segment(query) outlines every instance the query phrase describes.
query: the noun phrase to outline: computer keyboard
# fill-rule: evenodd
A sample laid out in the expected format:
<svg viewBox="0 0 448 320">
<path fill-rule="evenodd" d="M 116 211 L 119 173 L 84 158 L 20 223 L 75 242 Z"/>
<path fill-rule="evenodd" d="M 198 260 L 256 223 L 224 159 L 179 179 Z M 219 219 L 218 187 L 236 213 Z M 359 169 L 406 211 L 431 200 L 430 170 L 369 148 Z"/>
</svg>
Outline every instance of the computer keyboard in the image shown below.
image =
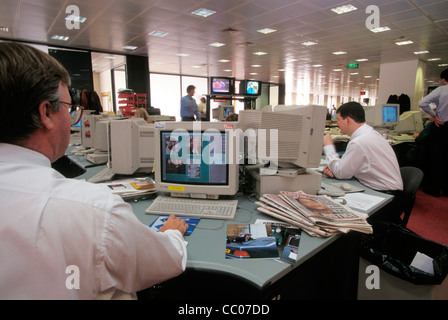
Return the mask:
<svg viewBox="0 0 448 320">
<path fill-rule="evenodd" d="M 182 198 L 178 198 L 166 196 L 158 196 L 144 212 L 148 214 L 167 215 L 171 214 L 189 216 L 193 216 L 203 218 L 217 219 L 232 220 L 234 217 L 238 203 L 238 200 L 210 200 L 202 199 Z"/>
<path fill-rule="evenodd" d="M 102 170 L 87 180 L 88 182 L 97 183 L 104 182 L 112 180 L 115 174 L 110 168 L 106 167 L 106 168 Z"/>
</svg>

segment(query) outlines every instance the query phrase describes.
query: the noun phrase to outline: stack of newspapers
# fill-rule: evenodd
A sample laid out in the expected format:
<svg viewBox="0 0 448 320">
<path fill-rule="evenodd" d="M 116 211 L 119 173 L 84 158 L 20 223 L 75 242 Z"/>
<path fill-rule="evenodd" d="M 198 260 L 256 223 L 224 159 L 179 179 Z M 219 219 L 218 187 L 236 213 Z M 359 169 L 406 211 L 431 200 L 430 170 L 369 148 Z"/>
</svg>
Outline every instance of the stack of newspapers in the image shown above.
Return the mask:
<svg viewBox="0 0 448 320">
<path fill-rule="evenodd" d="M 346 233 L 352 230 L 368 234 L 372 233 L 372 227 L 366 220 L 368 216 L 366 214 L 358 212 L 347 207 L 327 196 L 320 196 L 310 195 L 300 191 L 295 192 L 281 191 L 279 195 L 265 194 L 256 202 L 258 206 L 257 210 L 264 213 L 301 228 L 311 236 L 326 237 L 340 233 Z"/>
</svg>

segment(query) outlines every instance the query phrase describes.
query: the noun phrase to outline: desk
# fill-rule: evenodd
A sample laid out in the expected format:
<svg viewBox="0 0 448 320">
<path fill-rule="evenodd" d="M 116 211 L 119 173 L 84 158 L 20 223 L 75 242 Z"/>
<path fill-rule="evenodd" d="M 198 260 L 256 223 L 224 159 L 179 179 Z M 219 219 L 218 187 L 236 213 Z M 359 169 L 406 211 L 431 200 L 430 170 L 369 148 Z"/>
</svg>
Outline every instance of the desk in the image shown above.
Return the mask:
<svg viewBox="0 0 448 320">
<path fill-rule="evenodd" d="M 324 238 L 311 237 L 303 231 L 298 250 L 298 260 L 294 265 L 269 259 L 234 260 L 225 258 L 225 249 L 227 225 L 238 223 L 254 223 L 256 219 L 272 220 L 271 217 L 256 211 L 256 205 L 250 201 L 247 195 L 241 194 L 238 197 L 240 207 L 234 220 L 228 221 L 209 219 L 202 219 L 191 235 L 186 237 L 188 254 L 187 269 L 181 276 L 139 293 L 139 298 L 163 299 L 271 299 L 280 297 L 284 299 L 356 299 L 359 264 L 358 246 L 361 234 L 355 232 Z M 135 214 L 142 223 L 149 226 L 158 216 L 145 214 L 145 210 L 150 204 L 152 199 L 130 203 Z M 366 193 L 384 198 L 377 206 L 365 213 L 372 214 L 392 200 L 392 196 L 364 188 Z M 86 180 L 105 167 L 103 166 L 88 168 L 86 173 L 77 178 Z M 349 182 L 361 186 L 355 180 Z"/>
</svg>

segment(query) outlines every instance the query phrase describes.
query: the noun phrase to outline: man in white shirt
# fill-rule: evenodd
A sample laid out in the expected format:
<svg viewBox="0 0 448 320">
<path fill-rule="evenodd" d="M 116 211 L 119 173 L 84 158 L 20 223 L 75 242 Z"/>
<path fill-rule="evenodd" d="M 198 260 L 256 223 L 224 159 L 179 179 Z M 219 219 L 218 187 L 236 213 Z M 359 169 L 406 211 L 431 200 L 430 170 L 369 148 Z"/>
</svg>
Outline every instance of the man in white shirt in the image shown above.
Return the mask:
<svg viewBox="0 0 448 320">
<path fill-rule="evenodd" d="M 330 134 L 324 135 L 324 151 L 326 156 L 327 166 L 324 170 L 324 174 L 330 177 L 341 179 L 350 179 L 354 177 L 362 184 L 372 189 L 383 192 L 389 193 L 394 195 L 393 208 L 389 208 L 387 213 L 381 213 L 375 214 L 376 218 L 387 219 L 397 222 L 401 213 L 401 200 L 403 185 L 399 165 L 394 151 L 386 139 L 365 122 L 365 113 L 363 108 L 358 102 L 350 102 L 340 106 L 337 110 L 336 117 L 341 134 L 349 135 L 351 137 L 346 149 L 344 155 L 340 158 L 335 149 L 332 138 Z"/>
<path fill-rule="evenodd" d="M 0 46 L 0 128 L 0 243 L 0 299 L 79 299 L 136 298 L 136 292 L 179 275 L 185 270 L 187 255 L 183 236 L 187 227 L 184 221 L 172 216 L 158 233 L 140 222 L 133 213 L 131 207 L 120 198 L 91 183 L 66 178 L 51 168 L 51 163 L 63 156 L 69 143 L 72 120 L 69 112 L 73 107 L 68 88 L 70 81 L 68 73 L 56 60 L 45 53 L 24 44 L 2 42 Z"/>
<path fill-rule="evenodd" d="M 440 74 L 440 79 L 441 86 L 438 87 L 420 101 L 419 106 L 423 111 L 430 115 L 431 125 L 431 133 L 429 140 L 427 159 L 427 165 L 423 168 L 425 176 L 423 184 L 423 192 L 439 198 L 441 192 L 443 196 L 448 196 L 448 175 L 446 170 L 440 170 L 440 166 L 445 162 L 448 156 L 448 72 L 447 68 Z M 436 105 L 435 112 L 431 107 L 431 103 Z"/>
</svg>

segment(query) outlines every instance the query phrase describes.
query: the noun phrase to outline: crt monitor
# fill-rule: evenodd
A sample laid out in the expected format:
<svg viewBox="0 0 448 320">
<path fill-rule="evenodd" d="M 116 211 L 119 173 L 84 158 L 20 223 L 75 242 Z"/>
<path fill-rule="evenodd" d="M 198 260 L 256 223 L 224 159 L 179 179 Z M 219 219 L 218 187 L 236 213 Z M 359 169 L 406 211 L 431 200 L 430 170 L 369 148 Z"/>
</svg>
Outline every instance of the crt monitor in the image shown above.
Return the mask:
<svg viewBox="0 0 448 320">
<path fill-rule="evenodd" d="M 155 186 L 157 191 L 169 193 L 173 196 L 183 197 L 217 199 L 221 196 L 229 196 L 234 195 L 238 192 L 239 184 L 239 166 L 234 146 L 234 124 L 223 122 L 169 122 L 157 124 L 155 132 L 155 156 L 156 160 L 155 173 Z"/>
<path fill-rule="evenodd" d="M 212 95 L 215 94 L 230 95 L 234 94 L 234 80 L 233 78 L 225 77 L 213 77 L 211 78 L 210 79 L 211 85 L 210 92 Z"/>
<path fill-rule="evenodd" d="M 154 124 L 150 124 L 141 118 L 130 118 L 132 119 L 112 120 L 110 124 L 111 151 L 110 168 L 116 174 L 120 174 L 127 175 L 137 173 L 149 173 L 153 171 L 154 167 Z"/>
<path fill-rule="evenodd" d="M 398 133 L 410 133 L 421 132 L 423 129 L 423 123 L 421 111 L 406 111 L 399 116 L 399 120 L 394 130 Z"/>
<path fill-rule="evenodd" d="M 218 120 L 223 121 L 230 115 L 236 112 L 234 106 L 228 105 L 220 105 L 218 108 Z"/>
<path fill-rule="evenodd" d="M 399 104 L 394 104 L 388 103 L 386 104 L 378 104 L 374 106 L 368 106 L 364 107 L 365 113 L 366 123 L 374 127 L 394 127 L 398 124 L 399 118 Z"/>
<path fill-rule="evenodd" d="M 319 167 L 322 155 L 323 139 L 326 121 L 326 116 L 327 110 L 325 106 L 309 105 L 302 106 L 292 105 L 288 106 L 280 105 L 272 109 L 275 111 L 253 110 L 241 110 L 239 114 L 238 127 L 243 131 L 248 143 L 246 147 L 248 151 L 248 158 L 252 158 L 251 152 L 256 152 L 256 159 L 269 161 L 285 167 L 291 164 L 304 168 L 314 168 Z M 249 131 L 253 130 L 256 139 L 255 143 L 251 142 L 252 137 Z M 255 144 L 256 148 L 250 147 Z"/>
<path fill-rule="evenodd" d="M 262 83 L 261 81 L 250 80 L 240 81 L 240 94 L 245 95 L 253 96 L 257 96 L 261 95 Z"/>
</svg>

